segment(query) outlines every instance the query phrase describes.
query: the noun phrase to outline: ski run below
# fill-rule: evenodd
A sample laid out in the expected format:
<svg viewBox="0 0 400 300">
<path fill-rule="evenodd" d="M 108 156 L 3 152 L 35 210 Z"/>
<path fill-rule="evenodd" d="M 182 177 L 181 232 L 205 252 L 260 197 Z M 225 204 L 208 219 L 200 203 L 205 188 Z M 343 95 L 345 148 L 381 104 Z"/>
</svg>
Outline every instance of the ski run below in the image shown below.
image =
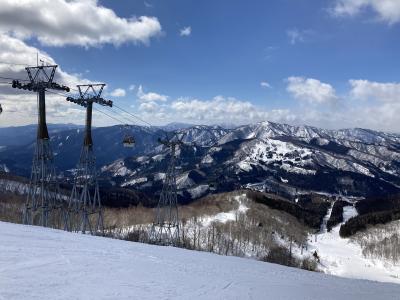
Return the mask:
<svg viewBox="0 0 400 300">
<path fill-rule="evenodd" d="M 245 194 L 237 196 L 234 196 L 233 199 L 238 202 L 238 208 L 228 212 L 222 212 L 215 215 L 211 216 L 200 217 L 203 226 L 206 227 L 210 226 L 212 222 L 216 222 L 225 223 L 229 221 L 234 221 L 238 218 L 238 214 L 245 213 L 249 208 L 244 204 L 247 199 L 247 198 Z"/>
<path fill-rule="evenodd" d="M 342 299 L 398 299 L 400 292 L 400 285 L 362 280 L 340 278 L 329 275 L 276 265 L 243 258 L 221 256 L 209 253 L 192 251 L 170 247 L 156 246 L 78 234 L 38 227 L 0 222 L 0 300 L 25 299 L 53 300 L 58 299 Z"/>
<path fill-rule="evenodd" d="M 330 209 L 322 225 L 320 233 L 312 237 L 308 245 L 309 250 L 312 254 L 316 249 L 321 262 L 319 265 L 320 270 L 325 273 L 344 277 L 365 279 L 386 282 L 391 282 L 400 284 L 400 266 L 381 259 L 377 259 L 367 258 L 363 256 L 361 246 L 357 243 L 348 238 L 341 238 L 339 234 L 340 225 L 333 227 L 331 231 L 327 233 L 326 222 L 329 218 L 332 209 Z M 344 223 L 352 217 L 358 215 L 354 206 L 345 206 L 343 214 Z M 400 294 L 397 298 L 400 299 Z"/>
</svg>

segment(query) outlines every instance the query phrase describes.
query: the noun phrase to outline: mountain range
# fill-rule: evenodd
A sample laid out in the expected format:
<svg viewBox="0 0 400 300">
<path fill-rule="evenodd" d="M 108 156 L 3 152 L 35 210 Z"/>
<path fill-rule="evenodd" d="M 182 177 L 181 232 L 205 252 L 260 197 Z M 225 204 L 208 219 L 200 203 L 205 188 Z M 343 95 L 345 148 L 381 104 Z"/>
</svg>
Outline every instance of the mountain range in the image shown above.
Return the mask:
<svg viewBox="0 0 400 300">
<path fill-rule="evenodd" d="M 393 194 L 400 192 L 400 135 L 358 128 L 338 130 L 329 130 L 306 126 L 295 126 L 270 122 L 269 121 L 232 128 L 226 128 L 219 126 L 173 124 L 162 127 L 149 127 L 133 126 L 130 131 L 136 140 L 135 148 L 124 148 L 121 142 L 126 131 L 122 126 L 100 127 L 93 129 L 94 148 L 102 187 L 118 187 L 140 191 L 154 197 L 160 192 L 170 158 L 170 150 L 159 144 L 158 139 L 163 139 L 174 130 L 184 143 L 177 151 L 177 182 L 181 202 L 191 201 L 208 193 L 227 191 L 238 188 L 248 188 L 279 193 L 295 198 L 297 194 L 311 191 L 359 197 Z M 9 172 L 19 175 L 29 176 L 34 146 L 35 127 L 31 126 L 4 128 L 0 129 L 0 165 Z M 80 153 L 83 136 L 83 127 L 73 125 L 52 125 L 50 129 L 51 138 L 56 167 L 67 181 L 71 177 Z"/>
</svg>

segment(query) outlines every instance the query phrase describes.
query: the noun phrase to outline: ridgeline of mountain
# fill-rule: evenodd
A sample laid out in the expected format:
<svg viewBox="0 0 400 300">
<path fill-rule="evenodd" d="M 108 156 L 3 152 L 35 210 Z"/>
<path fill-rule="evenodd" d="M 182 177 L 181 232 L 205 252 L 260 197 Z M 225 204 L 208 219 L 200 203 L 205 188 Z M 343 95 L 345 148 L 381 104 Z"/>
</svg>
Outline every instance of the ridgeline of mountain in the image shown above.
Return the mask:
<svg viewBox="0 0 400 300">
<path fill-rule="evenodd" d="M 184 124 L 173 124 L 164 128 L 184 134 L 184 141 L 188 145 L 178 150 L 178 187 L 182 202 L 186 202 L 212 192 L 228 191 L 240 187 L 276 192 L 289 196 L 308 191 L 315 191 L 356 196 L 384 195 L 398 193 L 400 189 L 400 135 L 362 129 L 325 130 L 309 126 L 294 126 L 269 122 L 263 122 L 229 129 L 218 126 L 191 126 Z M 163 128 L 155 127 L 150 129 L 134 125 L 132 130 L 136 141 L 135 149 L 122 148 L 123 129 L 119 126 L 93 128 L 94 146 L 103 186 L 117 186 L 137 190 L 153 196 L 159 193 L 169 157 L 169 151 L 158 144 L 157 139 L 164 136 Z M 76 127 L 50 131 L 57 169 L 67 177 L 71 175 L 79 156 L 82 140 L 82 128 Z M 15 145 L 5 141 L 4 128 L 0 132 L 0 164 L 12 173 L 28 176 L 32 159 L 34 131 L 26 127 L 26 143 L 29 135 L 31 142 L 23 145 L 20 139 Z M 20 132 L 24 132 L 23 128 L 12 128 Z"/>
</svg>

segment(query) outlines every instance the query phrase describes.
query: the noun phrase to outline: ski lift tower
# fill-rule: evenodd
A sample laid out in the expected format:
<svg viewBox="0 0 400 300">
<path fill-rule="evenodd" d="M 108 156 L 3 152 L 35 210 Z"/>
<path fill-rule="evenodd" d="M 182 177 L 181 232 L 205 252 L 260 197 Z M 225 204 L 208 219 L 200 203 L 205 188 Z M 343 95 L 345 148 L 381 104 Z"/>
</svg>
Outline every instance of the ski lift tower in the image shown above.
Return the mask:
<svg viewBox="0 0 400 300">
<path fill-rule="evenodd" d="M 12 87 L 15 88 L 36 92 L 38 96 L 38 125 L 37 136 L 31 174 L 29 189 L 25 206 L 23 212 L 23 224 L 57 227 L 61 226 L 61 222 L 63 217 L 64 207 L 59 194 L 59 189 L 53 160 L 53 156 L 46 121 L 45 94 L 46 90 L 57 90 L 67 92 L 70 90 L 67 86 L 63 86 L 53 82 L 54 77 L 57 65 L 42 66 L 30 67 L 25 68 L 28 74 L 29 79 L 29 83 L 22 83 L 18 80 L 12 80 Z"/>
<path fill-rule="evenodd" d="M 72 191 L 69 202 L 67 217 L 65 221 L 65 230 L 74 231 L 85 233 L 88 231 L 93 234 L 104 231 L 103 220 L 103 214 L 100 197 L 95 162 L 95 156 L 93 150 L 93 143 L 91 131 L 92 125 L 92 116 L 93 102 L 103 106 L 112 107 L 112 101 L 101 98 L 101 94 L 104 88 L 105 84 L 89 84 L 87 85 L 78 85 L 79 98 L 67 97 L 67 101 L 77 104 L 86 108 L 86 115 L 85 134 L 82 148 L 76 172 Z"/>
<path fill-rule="evenodd" d="M 176 136 L 172 138 L 164 140 L 158 139 L 159 143 L 169 148 L 171 156 L 163 186 L 156 211 L 155 221 L 152 227 L 151 238 L 153 243 L 165 245 L 178 245 L 180 240 L 178 211 L 177 196 L 176 173 L 176 147 L 184 145 L 182 139 L 178 139 Z"/>
</svg>

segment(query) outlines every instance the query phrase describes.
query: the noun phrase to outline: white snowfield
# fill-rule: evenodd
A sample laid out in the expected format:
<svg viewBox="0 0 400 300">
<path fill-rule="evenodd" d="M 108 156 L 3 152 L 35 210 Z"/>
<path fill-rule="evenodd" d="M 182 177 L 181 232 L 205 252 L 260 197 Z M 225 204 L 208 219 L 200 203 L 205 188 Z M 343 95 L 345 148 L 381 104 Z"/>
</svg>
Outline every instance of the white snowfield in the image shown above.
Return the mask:
<svg viewBox="0 0 400 300">
<path fill-rule="evenodd" d="M 52 299 L 232 299 L 364 299 L 400 299 L 400 285 L 342 278 L 241 258 L 220 256 L 212 254 L 168 247 L 154 246 L 99 237 L 95 237 L 36 227 L 0 222 L 0 300 L 23 299 Z"/>
<path fill-rule="evenodd" d="M 312 254 L 316 249 L 321 261 L 320 268 L 324 273 L 351 278 L 357 278 L 387 282 L 391 282 L 400 284 L 400 265 L 389 262 L 379 259 L 365 258 L 362 253 L 362 249 L 360 245 L 352 241 L 348 238 L 341 238 L 339 234 L 340 225 L 335 226 L 330 232 L 327 233 L 326 222 L 329 218 L 331 213 L 331 208 L 324 220 L 321 230 L 321 233 L 317 235 L 317 241 L 311 241 L 308 246 Z M 348 206 L 344 208 L 343 216 L 344 220 L 342 224 L 352 217 L 357 215 L 357 211 L 354 207 Z M 400 299 L 399 295 L 396 299 Z"/>
</svg>

